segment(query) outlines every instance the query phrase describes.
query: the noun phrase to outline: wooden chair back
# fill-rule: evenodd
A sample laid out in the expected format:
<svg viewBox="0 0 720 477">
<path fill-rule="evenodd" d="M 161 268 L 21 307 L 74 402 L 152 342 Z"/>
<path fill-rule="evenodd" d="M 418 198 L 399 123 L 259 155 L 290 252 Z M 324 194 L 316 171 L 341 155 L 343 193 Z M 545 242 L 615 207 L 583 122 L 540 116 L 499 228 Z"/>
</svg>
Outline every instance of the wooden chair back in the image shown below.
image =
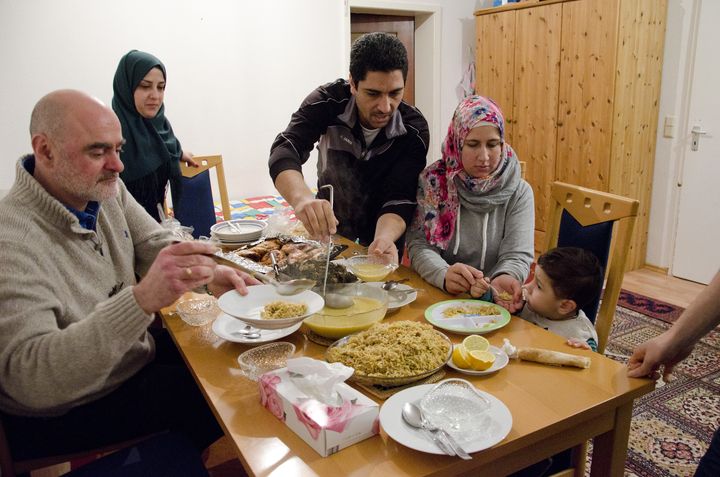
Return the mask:
<svg viewBox="0 0 720 477">
<path fill-rule="evenodd" d="M 196 238 L 201 235 L 209 235 L 209 227 L 215 223 L 215 215 L 214 202 L 210 180 L 209 170 L 215 167 L 219 195 L 224 220 L 230 220 L 231 212 L 222 159 L 222 155 L 210 155 L 206 156 L 195 156 L 194 159 L 201 167 L 190 167 L 184 162 L 180 162 L 183 179 L 183 191 L 180 198 L 180 203 L 174 216 L 184 225 L 195 227 L 194 235 Z"/>
<path fill-rule="evenodd" d="M 548 225 L 548 237 L 546 250 L 559 246 L 574 246 L 589 250 L 596 254 L 603 266 L 605 283 L 600 299 L 599 311 L 595 314 L 592 307 L 583 309 L 594 324 L 598 334 L 598 352 L 603 353 L 606 346 L 618 299 L 639 206 L 639 201 L 617 195 L 560 182 L 554 182 L 551 186 L 551 203 Z"/>
</svg>

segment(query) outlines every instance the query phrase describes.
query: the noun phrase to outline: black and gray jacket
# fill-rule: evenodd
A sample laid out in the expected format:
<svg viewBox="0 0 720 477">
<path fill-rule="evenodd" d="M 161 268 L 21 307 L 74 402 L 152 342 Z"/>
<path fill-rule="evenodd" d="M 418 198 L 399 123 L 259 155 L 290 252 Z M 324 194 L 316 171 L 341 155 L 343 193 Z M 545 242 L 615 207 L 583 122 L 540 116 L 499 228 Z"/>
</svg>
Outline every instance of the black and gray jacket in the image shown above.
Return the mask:
<svg viewBox="0 0 720 477">
<path fill-rule="evenodd" d="M 340 79 L 319 87 L 308 96 L 292 117 L 287 129 L 277 136 L 272 146 L 269 162 L 270 174 L 273 180 L 284 170 L 293 169 L 301 172 L 315 144 L 318 143 L 318 187 L 327 184 L 334 185 L 334 212 L 339 221 L 338 233 L 352 240 L 359 239 L 360 244 L 367 245 L 373 241 L 377 218 L 386 213 L 394 213 L 402 217 L 409 227 L 416 205 L 417 179 L 426 164 L 429 136 L 427 121 L 417 109 L 402 101 L 389 123 L 379 133 L 370 145 L 366 144 L 360 123 L 357 118 L 357 109 L 348 81 Z M 403 239 L 399 239 L 398 250 L 402 250 Z M 320 197 L 328 197 L 325 190 L 321 190 Z"/>
</svg>

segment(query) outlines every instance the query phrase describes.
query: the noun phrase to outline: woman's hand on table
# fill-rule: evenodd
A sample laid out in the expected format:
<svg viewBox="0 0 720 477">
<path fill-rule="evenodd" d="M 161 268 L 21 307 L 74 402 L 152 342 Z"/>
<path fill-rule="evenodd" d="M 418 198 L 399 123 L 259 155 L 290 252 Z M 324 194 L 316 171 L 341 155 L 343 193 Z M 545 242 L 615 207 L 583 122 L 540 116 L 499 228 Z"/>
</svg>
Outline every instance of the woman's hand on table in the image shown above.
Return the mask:
<svg viewBox="0 0 720 477">
<path fill-rule="evenodd" d="M 469 265 L 457 262 L 451 265 L 448 269 L 445 276 L 445 288 L 448 293 L 452 294 L 471 293 L 473 286 L 476 285 L 475 291 L 479 291 L 482 286 L 485 285 L 485 292 L 487 289 L 487 284 L 484 279 L 484 274 L 479 270 Z M 482 282 L 477 284 L 475 282 Z"/>
<path fill-rule="evenodd" d="M 519 281 L 510 275 L 503 274 L 495 277 L 491 282 L 491 283 L 498 293 L 494 295 L 495 302 L 507 309 L 510 313 L 514 313 L 522 309 L 524 302 L 522 296 L 522 287 Z M 510 295 L 508 297 L 504 296 L 504 294 Z"/>
</svg>

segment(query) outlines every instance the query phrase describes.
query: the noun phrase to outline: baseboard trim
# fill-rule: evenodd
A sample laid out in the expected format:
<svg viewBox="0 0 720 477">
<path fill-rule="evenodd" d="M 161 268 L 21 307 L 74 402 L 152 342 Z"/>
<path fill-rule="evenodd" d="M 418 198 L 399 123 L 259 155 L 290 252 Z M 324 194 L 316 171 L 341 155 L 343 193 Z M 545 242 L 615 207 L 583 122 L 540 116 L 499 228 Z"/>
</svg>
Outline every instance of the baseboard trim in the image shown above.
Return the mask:
<svg viewBox="0 0 720 477">
<path fill-rule="evenodd" d="M 669 268 L 665 267 L 660 267 L 652 265 L 646 263 L 642 268 L 644 268 L 654 272 L 659 273 L 666 275 L 669 275 Z"/>
</svg>

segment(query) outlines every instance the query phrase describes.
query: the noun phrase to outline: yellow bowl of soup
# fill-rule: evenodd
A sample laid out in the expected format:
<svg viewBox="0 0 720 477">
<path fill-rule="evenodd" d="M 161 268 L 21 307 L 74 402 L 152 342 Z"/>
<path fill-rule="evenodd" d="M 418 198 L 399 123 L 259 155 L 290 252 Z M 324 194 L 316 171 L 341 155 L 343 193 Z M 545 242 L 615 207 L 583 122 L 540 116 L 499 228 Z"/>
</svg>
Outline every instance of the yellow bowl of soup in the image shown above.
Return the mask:
<svg viewBox="0 0 720 477">
<path fill-rule="evenodd" d="M 371 255 L 357 255 L 349 258 L 345 261 L 347 268 L 360 279 L 366 282 L 376 282 L 384 280 L 387 276 L 397 268 L 397 264 L 389 262 L 380 257 Z"/>
<path fill-rule="evenodd" d="M 326 305 L 318 312 L 304 320 L 305 325 L 316 334 L 324 337 L 337 339 L 367 329 L 375 323 L 381 321 L 386 315 L 388 304 L 388 294 L 385 290 L 362 283 L 328 285 L 327 292 L 345 296 L 352 300 L 352 304 L 346 308 L 331 308 Z M 315 291 L 322 295 L 322 287 L 316 287 Z"/>
</svg>

